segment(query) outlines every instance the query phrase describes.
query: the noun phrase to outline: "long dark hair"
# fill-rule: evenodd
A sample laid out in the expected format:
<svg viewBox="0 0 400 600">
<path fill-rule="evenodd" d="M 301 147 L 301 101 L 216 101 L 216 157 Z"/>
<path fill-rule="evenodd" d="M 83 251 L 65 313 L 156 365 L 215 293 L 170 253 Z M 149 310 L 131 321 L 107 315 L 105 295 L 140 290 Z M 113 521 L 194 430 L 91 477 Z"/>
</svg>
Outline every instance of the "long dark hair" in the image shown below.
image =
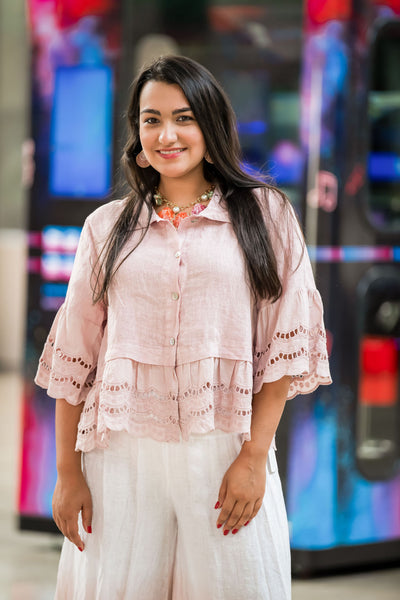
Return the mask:
<svg viewBox="0 0 400 600">
<path fill-rule="evenodd" d="M 268 215 L 268 192 L 273 189 L 280 197 L 284 205 L 287 201 L 283 193 L 267 184 L 261 175 L 250 175 L 242 168 L 242 154 L 237 132 L 235 115 L 228 98 L 212 74 L 203 66 L 187 57 L 177 56 L 163 56 L 142 70 L 132 85 L 132 92 L 127 114 L 128 120 L 128 136 L 121 162 L 130 189 L 125 206 L 107 238 L 97 266 L 93 296 L 94 302 L 106 299 L 111 279 L 122 263 L 141 242 L 149 227 L 152 211 L 152 194 L 159 183 L 159 173 L 151 167 L 141 168 L 136 164 L 136 157 L 142 149 L 139 136 L 139 112 L 141 91 L 148 81 L 157 81 L 179 85 L 187 99 L 204 137 L 206 148 L 212 164 L 203 159 L 204 179 L 219 186 L 235 233 L 244 255 L 251 289 L 258 298 L 278 299 L 282 292 L 282 286 L 278 275 L 276 258 L 270 242 L 270 238 L 260 205 L 264 203 Z M 147 224 L 142 229 L 139 241 L 129 253 L 118 262 L 122 249 L 134 231 L 140 229 L 139 218 L 145 205 L 148 210 Z"/>
</svg>

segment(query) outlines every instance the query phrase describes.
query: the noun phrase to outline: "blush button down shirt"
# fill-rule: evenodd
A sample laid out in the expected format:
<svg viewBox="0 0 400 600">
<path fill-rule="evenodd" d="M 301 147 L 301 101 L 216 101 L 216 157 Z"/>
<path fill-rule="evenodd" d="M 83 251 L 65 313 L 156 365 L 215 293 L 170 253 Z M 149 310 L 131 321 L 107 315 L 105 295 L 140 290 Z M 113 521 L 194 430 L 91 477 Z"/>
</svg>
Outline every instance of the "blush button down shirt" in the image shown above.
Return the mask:
<svg viewBox="0 0 400 600">
<path fill-rule="evenodd" d="M 84 451 L 106 446 L 110 430 L 122 430 L 163 441 L 187 439 L 191 433 L 204 433 L 216 429 L 241 433 L 244 440 L 250 437 L 252 396 L 267 382 L 278 380 L 285 375 L 292 376 L 288 398 L 312 391 L 320 384 L 330 383 L 321 298 L 316 288 L 302 236 L 291 208 L 284 207 L 277 193 L 269 192 L 269 209 L 264 216 L 277 259 L 283 290 L 281 297 L 274 303 L 268 300 L 255 301 L 249 287 L 245 263 L 224 202 L 217 188 L 208 206 L 198 215 L 182 220 L 177 229 L 153 210 L 149 229 L 137 247 L 140 231 L 136 231 L 123 249 L 120 265 L 109 288 L 107 304 L 92 301 L 93 269 L 113 225 L 124 207 L 126 200 L 110 202 L 93 212 L 84 224 L 65 301 L 56 316 L 41 356 L 35 381 L 53 397 L 64 398 L 72 404 L 85 403 L 79 425 L 76 449 Z M 139 224 L 147 222 L 144 209 Z"/>
</svg>

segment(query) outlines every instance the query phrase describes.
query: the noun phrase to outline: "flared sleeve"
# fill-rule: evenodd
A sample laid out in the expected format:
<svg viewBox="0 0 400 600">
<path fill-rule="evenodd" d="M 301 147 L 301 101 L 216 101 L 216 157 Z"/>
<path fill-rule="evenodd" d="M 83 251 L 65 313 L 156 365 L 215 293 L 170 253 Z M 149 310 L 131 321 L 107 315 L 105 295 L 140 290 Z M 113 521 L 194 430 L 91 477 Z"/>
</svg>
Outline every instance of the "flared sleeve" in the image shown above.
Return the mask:
<svg viewBox="0 0 400 600">
<path fill-rule="evenodd" d="M 257 312 L 254 344 L 253 369 L 253 392 L 260 392 L 263 383 L 275 381 L 286 375 L 291 376 L 288 399 L 300 394 L 310 393 L 320 385 L 331 383 L 321 297 L 316 287 L 307 250 L 303 236 L 292 208 L 281 206 L 272 210 L 271 215 L 276 224 L 270 228 L 270 237 L 276 255 L 283 292 L 277 301 L 264 300 L 259 303 Z"/>
<path fill-rule="evenodd" d="M 35 379 L 36 384 L 46 389 L 49 396 L 56 398 L 64 398 L 72 404 L 78 404 L 84 401 L 95 379 L 97 360 L 102 339 L 106 320 L 106 306 L 101 302 L 94 304 L 92 298 L 93 294 L 91 284 L 93 266 L 98 262 L 98 252 L 89 220 L 87 219 L 82 230 L 67 291 L 65 301 L 56 315 L 43 349 Z"/>
</svg>

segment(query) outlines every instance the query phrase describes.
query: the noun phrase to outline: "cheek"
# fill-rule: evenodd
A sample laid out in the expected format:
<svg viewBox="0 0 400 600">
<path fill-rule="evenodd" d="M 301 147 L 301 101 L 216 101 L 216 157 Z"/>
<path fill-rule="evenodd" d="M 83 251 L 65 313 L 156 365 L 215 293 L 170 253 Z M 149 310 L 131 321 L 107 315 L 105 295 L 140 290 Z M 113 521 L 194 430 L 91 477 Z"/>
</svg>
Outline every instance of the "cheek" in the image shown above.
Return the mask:
<svg viewBox="0 0 400 600">
<path fill-rule="evenodd" d="M 140 129 L 139 132 L 139 136 L 141 144 L 143 148 L 147 146 L 151 143 L 151 137 L 148 132 L 142 129 Z"/>
<path fill-rule="evenodd" d="M 141 127 L 139 127 L 139 137 L 141 140 L 146 137 L 146 134 L 145 130 Z"/>
<path fill-rule="evenodd" d="M 201 132 L 196 131 L 191 133 L 191 144 L 195 147 L 201 152 L 205 151 L 205 147 L 206 149 L 204 138 Z"/>
</svg>

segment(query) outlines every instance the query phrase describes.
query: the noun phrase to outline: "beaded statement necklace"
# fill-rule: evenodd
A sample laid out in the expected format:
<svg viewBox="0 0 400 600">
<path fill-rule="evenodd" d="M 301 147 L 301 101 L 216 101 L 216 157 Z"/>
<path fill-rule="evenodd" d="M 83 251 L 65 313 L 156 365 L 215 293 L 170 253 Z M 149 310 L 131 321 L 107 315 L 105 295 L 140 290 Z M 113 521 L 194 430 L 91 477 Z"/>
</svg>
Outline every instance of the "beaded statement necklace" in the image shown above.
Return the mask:
<svg viewBox="0 0 400 600">
<path fill-rule="evenodd" d="M 189 214 L 196 215 L 203 211 L 206 207 L 206 205 L 202 203 L 209 201 L 212 197 L 215 189 L 215 185 L 212 185 L 194 201 L 185 206 L 181 207 L 168 200 L 160 193 L 158 188 L 156 188 L 153 198 L 156 205 L 158 206 L 167 205 L 161 209 L 158 214 L 162 218 L 171 221 L 175 227 L 178 227 L 180 221 L 189 216 Z M 190 213 L 185 211 L 191 209 Z"/>
</svg>

